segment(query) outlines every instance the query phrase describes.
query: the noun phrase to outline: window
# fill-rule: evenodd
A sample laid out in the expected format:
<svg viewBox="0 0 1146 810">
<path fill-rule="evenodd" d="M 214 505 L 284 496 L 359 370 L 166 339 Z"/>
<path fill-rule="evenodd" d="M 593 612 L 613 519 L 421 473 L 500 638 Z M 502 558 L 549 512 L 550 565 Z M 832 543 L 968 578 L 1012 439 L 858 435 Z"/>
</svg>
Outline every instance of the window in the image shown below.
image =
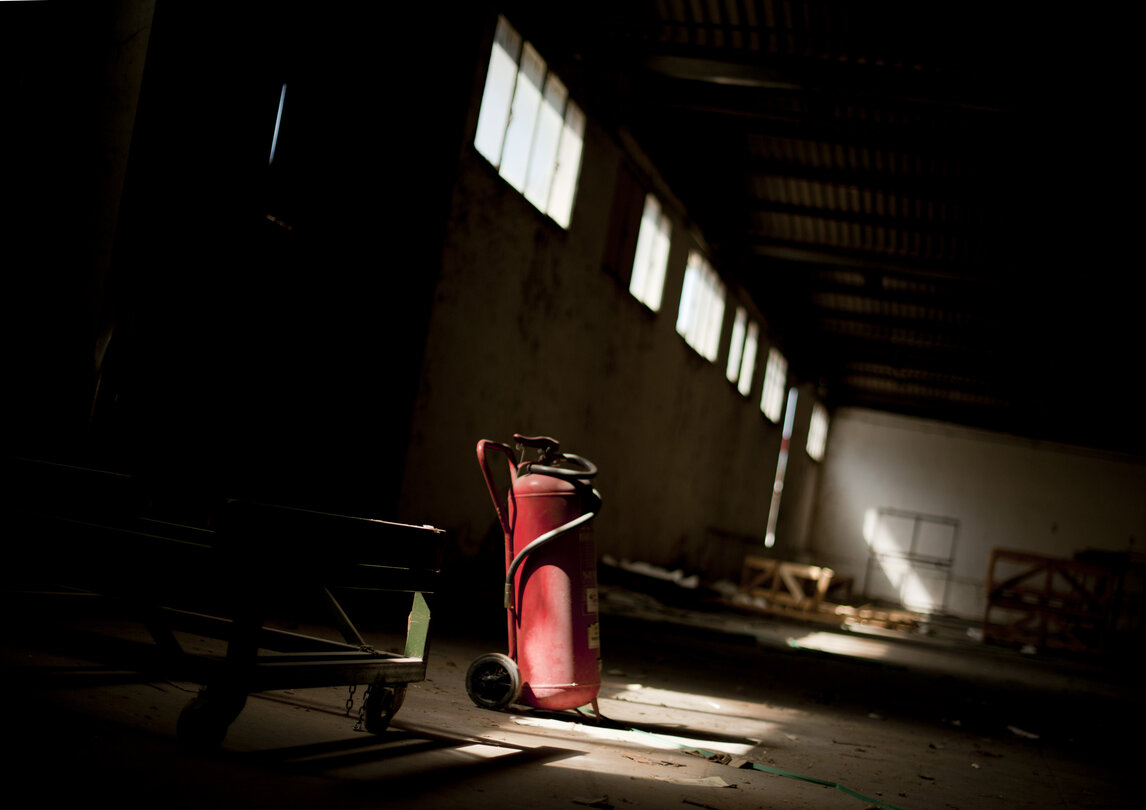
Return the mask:
<svg viewBox="0 0 1146 810">
<path fill-rule="evenodd" d="M 287 89 L 287 84 L 283 83 L 281 87 L 274 129 L 270 149 L 268 160 L 268 165 L 273 165 L 276 154 L 282 121 Z"/>
<path fill-rule="evenodd" d="M 629 289 L 634 296 L 655 312 L 660 308 L 670 243 L 671 223 L 658 201 L 652 194 L 647 194 L 640 226 Z"/>
<path fill-rule="evenodd" d="M 828 425 L 828 420 L 826 408 L 822 404 L 817 402 L 813 406 L 806 446 L 807 453 L 814 460 L 818 461 L 822 460 L 826 444 Z"/>
<path fill-rule="evenodd" d="M 787 361 L 776 348 L 770 348 L 766 368 L 761 401 L 761 410 L 769 420 L 775 423 L 779 422 L 783 405 L 787 371 Z"/>
<path fill-rule="evenodd" d="M 729 381 L 736 383 L 740 393 L 745 396 L 749 395 L 754 374 L 758 340 L 758 324 L 754 321 L 748 322 L 747 313 L 744 307 L 738 307 L 735 315 L 726 372 Z"/>
<path fill-rule="evenodd" d="M 567 88 L 556 75 L 548 72 L 546 63 L 529 42 L 524 42 L 503 16 L 498 19 L 474 141 L 475 148 L 498 169 L 500 175 L 540 210 L 564 228 L 569 224 L 579 171 L 585 125 L 584 113 L 568 96 Z"/>
<path fill-rule="evenodd" d="M 716 272 L 702 256 L 694 251 L 690 253 L 682 291 L 676 329 L 697 352 L 710 361 L 716 361 L 725 306 L 725 288 Z"/>
</svg>

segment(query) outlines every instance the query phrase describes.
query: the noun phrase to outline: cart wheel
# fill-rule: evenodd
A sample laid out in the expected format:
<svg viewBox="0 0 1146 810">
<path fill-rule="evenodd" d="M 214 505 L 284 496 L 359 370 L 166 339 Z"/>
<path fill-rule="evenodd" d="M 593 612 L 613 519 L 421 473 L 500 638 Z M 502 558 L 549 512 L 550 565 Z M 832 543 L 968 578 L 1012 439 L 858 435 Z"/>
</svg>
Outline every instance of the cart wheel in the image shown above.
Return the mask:
<svg viewBox="0 0 1146 810">
<path fill-rule="evenodd" d="M 214 750 L 220 746 L 230 725 L 242 711 L 246 702 L 246 693 L 218 692 L 203 690 L 184 707 L 177 722 L 176 732 L 178 741 L 187 748 L 202 751 Z"/>
<path fill-rule="evenodd" d="M 392 719 L 402 705 L 406 694 L 406 684 L 391 685 L 375 684 L 371 689 L 366 701 L 364 722 L 365 728 L 370 733 L 379 734 L 386 731 Z"/>
<path fill-rule="evenodd" d="M 488 653 L 478 657 L 472 662 L 466 674 L 466 689 L 470 697 L 477 706 L 488 709 L 501 710 L 517 700 L 523 687 L 519 668 L 513 660 L 505 655 L 497 653 Z"/>
</svg>

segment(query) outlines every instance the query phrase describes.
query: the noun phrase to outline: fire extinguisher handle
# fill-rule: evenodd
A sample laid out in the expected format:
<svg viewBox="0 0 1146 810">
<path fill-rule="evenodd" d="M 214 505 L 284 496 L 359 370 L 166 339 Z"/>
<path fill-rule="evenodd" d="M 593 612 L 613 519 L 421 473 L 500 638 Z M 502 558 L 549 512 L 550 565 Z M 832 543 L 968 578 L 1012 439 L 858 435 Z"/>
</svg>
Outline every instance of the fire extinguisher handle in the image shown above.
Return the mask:
<svg viewBox="0 0 1146 810">
<path fill-rule="evenodd" d="M 480 440 L 477 444 L 476 453 L 500 524 L 507 538 L 512 535 L 513 529 L 510 524 L 508 515 L 503 507 L 504 500 L 499 493 L 494 477 L 487 460 L 487 451 L 491 450 L 502 454 L 506 457 L 510 470 L 510 485 L 507 490 L 509 499 L 514 499 L 513 484 L 513 476 L 517 466 L 513 449 L 502 443 L 486 440 Z"/>
<path fill-rule="evenodd" d="M 543 455 L 559 450 L 559 442 L 551 437 L 543 436 L 530 437 L 515 433 L 513 437 L 515 442 L 519 445 L 524 447 L 528 447 L 541 450 Z"/>
</svg>

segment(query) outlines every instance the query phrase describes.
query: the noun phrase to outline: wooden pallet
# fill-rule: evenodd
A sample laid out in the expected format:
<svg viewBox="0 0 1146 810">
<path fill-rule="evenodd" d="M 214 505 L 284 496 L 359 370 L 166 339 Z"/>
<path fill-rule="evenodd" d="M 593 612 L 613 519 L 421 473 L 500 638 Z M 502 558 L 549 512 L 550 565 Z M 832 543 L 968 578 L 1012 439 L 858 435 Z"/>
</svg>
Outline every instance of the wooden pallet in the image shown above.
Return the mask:
<svg viewBox="0 0 1146 810">
<path fill-rule="evenodd" d="M 741 599 L 733 601 L 736 607 L 767 615 L 833 624 L 858 624 L 910 631 L 918 627 L 919 617 L 909 611 L 880 609 L 870 606 L 854 606 L 829 601 L 828 596 L 850 597 L 852 582 L 851 577 L 837 577 L 831 568 L 779 560 L 757 556 L 747 556 L 744 562 L 740 586 Z"/>
<path fill-rule="evenodd" d="M 834 577 L 834 571 L 826 567 L 801 564 L 755 556 L 749 556 L 745 558 L 741 581 L 741 592 L 766 599 L 769 604 L 803 611 L 816 612 L 824 601 Z"/>
</svg>

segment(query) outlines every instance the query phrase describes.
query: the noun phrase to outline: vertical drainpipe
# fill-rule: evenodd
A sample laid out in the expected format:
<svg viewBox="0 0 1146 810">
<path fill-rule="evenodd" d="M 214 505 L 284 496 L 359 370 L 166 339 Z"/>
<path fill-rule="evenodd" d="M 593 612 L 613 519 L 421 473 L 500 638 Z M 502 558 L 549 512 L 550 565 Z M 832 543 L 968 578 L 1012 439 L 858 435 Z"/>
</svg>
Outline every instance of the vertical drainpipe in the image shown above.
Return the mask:
<svg viewBox="0 0 1146 810">
<path fill-rule="evenodd" d="M 765 548 L 772 548 L 775 543 L 775 534 L 785 475 L 795 415 L 797 400 L 797 391 L 796 387 L 789 388 L 782 431 L 782 436 L 769 512 L 765 541 Z"/>
</svg>

